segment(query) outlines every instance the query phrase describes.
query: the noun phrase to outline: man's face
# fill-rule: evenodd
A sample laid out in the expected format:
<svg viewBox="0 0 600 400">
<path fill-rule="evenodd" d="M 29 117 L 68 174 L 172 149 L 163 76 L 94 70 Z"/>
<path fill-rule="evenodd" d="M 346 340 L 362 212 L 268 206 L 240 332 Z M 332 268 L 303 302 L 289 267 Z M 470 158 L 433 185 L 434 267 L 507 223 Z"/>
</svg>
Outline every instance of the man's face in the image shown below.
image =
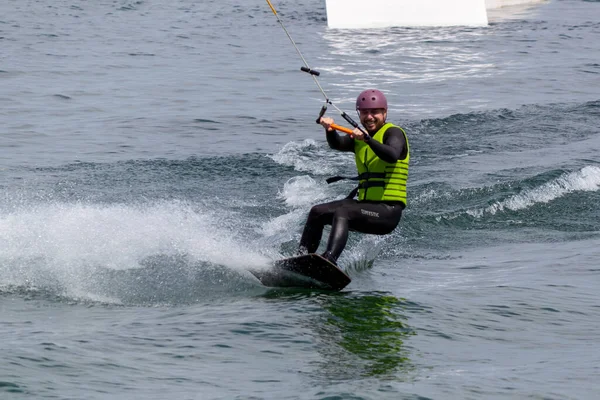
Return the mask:
<svg viewBox="0 0 600 400">
<path fill-rule="evenodd" d="M 369 133 L 374 133 L 378 131 L 385 123 L 387 117 L 387 113 L 386 109 L 380 108 L 375 109 L 363 109 L 359 110 L 359 114 L 360 120 L 362 124 Z"/>
</svg>

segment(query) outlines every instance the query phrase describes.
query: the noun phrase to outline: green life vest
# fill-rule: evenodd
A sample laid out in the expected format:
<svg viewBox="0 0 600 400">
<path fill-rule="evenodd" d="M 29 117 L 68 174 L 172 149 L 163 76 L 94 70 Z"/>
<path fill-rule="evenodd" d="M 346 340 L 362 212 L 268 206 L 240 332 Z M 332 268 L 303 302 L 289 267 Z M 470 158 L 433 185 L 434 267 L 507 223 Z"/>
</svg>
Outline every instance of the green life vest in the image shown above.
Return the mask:
<svg viewBox="0 0 600 400">
<path fill-rule="evenodd" d="M 358 200 L 375 201 L 400 201 L 407 205 L 406 194 L 406 186 L 410 156 L 410 150 L 406 134 L 402 128 L 398 127 L 403 132 L 407 147 L 407 154 L 405 158 L 394 163 L 388 163 L 378 158 L 368 144 L 364 141 L 356 140 L 354 149 L 356 165 L 359 175 Z M 390 123 L 386 123 L 383 127 L 379 129 L 370 139 L 382 143 L 385 132 L 390 128 L 396 126 Z"/>
</svg>

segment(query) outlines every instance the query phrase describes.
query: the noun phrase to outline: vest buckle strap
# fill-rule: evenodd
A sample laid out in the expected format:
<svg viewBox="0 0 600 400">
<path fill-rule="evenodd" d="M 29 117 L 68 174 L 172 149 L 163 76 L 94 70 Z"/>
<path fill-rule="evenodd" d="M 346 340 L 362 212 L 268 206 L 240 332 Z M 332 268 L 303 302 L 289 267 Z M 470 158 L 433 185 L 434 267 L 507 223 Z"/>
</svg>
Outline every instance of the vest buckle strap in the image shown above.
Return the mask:
<svg viewBox="0 0 600 400">
<path fill-rule="evenodd" d="M 358 186 L 359 188 L 364 189 L 372 187 L 385 187 L 386 185 L 387 184 L 383 181 L 363 181 L 365 182 L 360 182 Z"/>
<path fill-rule="evenodd" d="M 328 184 L 336 182 L 342 180 L 357 180 L 360 178 L 358 177 L 351 177 L 339 176 L 335 176 L 333 177 L 327 178 L 326 181 Z"/>
<path fill-rule="evenodd" d="M 365 172 L 361 174 L 358 177 L 359 180 L 380 179 L 384 179 L 386 177 L 386 173 L 384 172 Z"/>
</svg>

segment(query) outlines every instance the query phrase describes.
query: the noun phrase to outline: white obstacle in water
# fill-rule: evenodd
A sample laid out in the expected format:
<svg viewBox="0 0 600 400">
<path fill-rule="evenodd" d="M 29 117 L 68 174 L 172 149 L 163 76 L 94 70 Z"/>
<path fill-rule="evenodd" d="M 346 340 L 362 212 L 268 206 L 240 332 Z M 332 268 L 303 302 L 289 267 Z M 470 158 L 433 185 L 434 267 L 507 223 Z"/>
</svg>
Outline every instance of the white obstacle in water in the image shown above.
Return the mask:
<svg viewBox="0 0 600 400">
<path fill-rule="evenodd" d="M 520 5 L 524 5 L 543 2 L 547 0 L 485 0 L 486 8 L 489 9 L 494 9 L 504 7 L 515 6 Z"/>
<path fill-rule="evenodd" d="M 349 29 L 366 28 L 379 28 L 395 26 L 486 26 L 488 22 L 487 9 L 493 9 L 508 6 L 539 2 L 545 0 L 326 0 L 326 9 L 329 28 Z"/>
</svg>

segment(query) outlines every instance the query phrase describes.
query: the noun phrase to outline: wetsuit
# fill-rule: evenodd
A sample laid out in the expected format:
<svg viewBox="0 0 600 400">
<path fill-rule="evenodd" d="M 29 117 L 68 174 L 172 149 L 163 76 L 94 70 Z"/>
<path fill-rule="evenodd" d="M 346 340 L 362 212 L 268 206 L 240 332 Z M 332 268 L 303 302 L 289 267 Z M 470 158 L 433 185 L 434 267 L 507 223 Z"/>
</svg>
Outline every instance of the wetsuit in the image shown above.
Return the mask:
<svg viewBox="0 0 600 400">
<path fill-rule="evenodd" d="M 300 253 L 314 253 L 319 245 L 325 224 L 332 226 L 326 250 L 324 256 L 335 263 L 347 243 L 349 230 L 370 234 L 384 235 L 392 232 L 399 223 L 405 203 L 401 201 L 376 201 L 364 200 L 360 201 L 353 198 L 344 199 L 313 206 L 309 213 L 299 246 Z M 385 131 L 381 142 L 372 138 L 366 142 L 378 158 L 388 163 L 395 163 L 399 160 L 405 160 L 408 156 L 409 148 L 405 134 L 400 128 L 393 126 Z M 341 151 L 355 152 L 355 140 L 348 136 L 341 136 L 335 131 L 329 131 L 326 135 L 329 146 L 333 149 Z"/>
</svg>

